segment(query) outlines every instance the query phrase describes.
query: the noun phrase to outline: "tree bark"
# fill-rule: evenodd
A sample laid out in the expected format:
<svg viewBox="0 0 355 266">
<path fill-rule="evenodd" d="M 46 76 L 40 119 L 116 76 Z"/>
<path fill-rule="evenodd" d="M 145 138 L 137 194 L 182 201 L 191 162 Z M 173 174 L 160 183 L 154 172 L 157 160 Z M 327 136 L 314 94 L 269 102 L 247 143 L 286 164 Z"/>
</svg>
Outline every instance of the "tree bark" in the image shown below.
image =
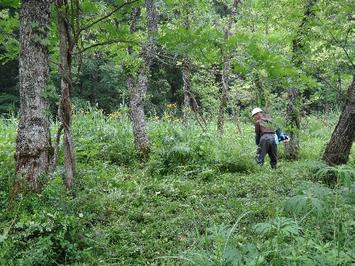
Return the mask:
<svg viewBox="0 0 355 266">
<path fill-rule="evenodd" d="M 58 9 L 58 22 L 59 44 L 59 55 L 60 63 L 59 68 L 61 76 L 61 95 L 59 104 L 58 113 L 63 128 L 64 148 L 64 159 L 66 176 L 65 177 L 65 184 L 67 188 L 71 189 L 73 185 L 73 180 L 76 166 L 75 153 L 72 135 L 72 131 L 71 127 L 72 121 L 72 113 L 70 97 L 72 86 L 71 69 L 72 53 L 74 45 L 73 43 L 70 26 L 66 14 L 62 10 Z"/>
<path fill-rule="evenodd" d="M 127 83 L 129 91 L 130 101 L 130 108 L 133 127 L 134 141 L 138 152 L 141 158 L 145 159 L 148 155 L 150 150 L 149 147 L 149 143 L 146 126 L 144 110 L 144 97 L 147 90 L 147 81 L 146 70 L 143 65 L 139 70 L 138 77 L 133 77 L 133 75 L 129 75 L 128 78 Z"/>
<path fill-rule="evenodd" d="M 147 14 L 148 39 L 147 44 L 143 45 L 140 56 L 143 60 L 143 64 L 139 68 L 136 74 L 129 74 L 128 77 L 127 82 L 130 98 L 130 109 L 133 126 L 134 139 L 136 148 L 139 154 L 142 159 L 146 158 L 149 154 L 150 149 L 146 126 L 144 110 L 144 99 L 148 86 L 148 78 L 150 74 L 150 67 L 153 61 L 156 52 L 155 37 L 157 30 L 157 18 L 155 4 L 154 0 L 146 0 L 145 2 Z M 130 32 L 134 33 L 137 29 L 137 21 L 140 15 L 140 8 L 136 8 L 132 11 Z M 128 47 L 128 53 L 133 54 L 132 47 Z"/>
<path fill-rule="evenodd" d="M 41 187 L 39 177 L 48 173 L 52 154 L 50 138 L 48 111 L 49 104 L 43 95 L 47 85 L 49 77 L 49 63 L 47 41 L 49 25 L 50 7 L 50 0 L 44 1 L 25 0 L 21 2 L 20 27 L 20 57 L 19 61 L 20 93 L 20 102 L 21 100 L 19 123 L 16 142 L 16 171 L 22 178 L 19 180 L 27 180 L 32 191 L 39 191 Z M 16 194 L 22 190 L 21 183 L 16 182 L 14 189 Z"/>
<path fill-rule="evenodd" d="M 345 106 L 342 111 L 337 125 L 327 146 L 323 155 L 323 159 L 327 164 L 331 165 L 335 165 L 346 164 L 348 160 L 352 145 L 355 139 L 355 75 L 353 75 L 353 79 L 351 84 L 348 89 L 347 96 L 347 101 Z"/>
<path fill-rule="evenodd" d="M 147 12 L 147 19 L 149 39 L 150 42 L 154 41 L 154 36 L 157 32 L 158 30 L 157 15 L 155 3 L 155 0 L 145 0 L 145 4 Z"/>
<path fill-rule="evenodd" d="M 268 98 L 265 91 L 263 81 L 261 75 L 260 77 L 260 73 L 256 73 L 255 77 L 254 78 L 254 83 L 256 90 L 256 106 L 260 106 L 266 112 L 270 111 L 269 110 L 269 103 Z"/>
<path fill-rule="evenodd" d="M 218 132 L 222 135 L 224 134 L 225 112 L 226 106 L 227 108 L 228 98 L 229 85 L 230 73 L 231 55 L 228 51 L 223 51 L 223 60 L 222 81 L 222 85 L 220 99 L 220 104 L 217 125 Z M 230 17 L 229 16 L 228 22 L 224 30 L 224 39 L 226 45 L 230 37 L 231 33 L 232 25 L 237 13 L 237 7 L 239 3 L 239 0 L 234 0 Z"/>
<path fill-rule="evenodd" d="M 288 102 L 286 115 L 286 119 L 289 130 L 290 138 L 290 142 L 285 145 L 285 152 L 286 158 L 290 160 L 294 160 L 297 159 L 299 150 L 299 142 L 298 131 L 300 128 L 300 120 L 298 102 L 298 90 L 292 88 L 288 90 Z"/>
<path fill-rule="evenodd" d="M 344 103 L 344 99 L 345 95 L 346 94 L 342 93 L 342 82 L 341 73 L 339 69 L 338 68 L 337 75 L 337 83 L 336 87 L 337 91 L 336 96 L 336 103 L 338 104 L 342 104 Z"/>
<path fill-rule="evenodd" d="M 231 59 L 229 55 L 225 55 L 224 58 L 223 68 L 222 75 L 222 86 L 220 99 L 220 103 L 218 120 L 217 125 L 219 133 L 222 135 L 224 134 L 225 112 L 225 110 L 227 106 L 228 101 L 229 81 L 230 67 L 230 63 Z"/>
<path fill-rule="evenodd" d="M 290 141 L 285 147 L 285 157 L 290 160 L 294 160 L 298 158 L 299 154 L 299 140 L 300 118 L 300 94 L 297 88 L 290 88 L 288 92 L 288 102 L 286 116 L 286 122 L 287 126 L 290 130 Z M 297 33 L 295 37 L 292 42 L 292 60 L 295 66 L 302 69 L 303 60 L 304 44 L 303 40 L 308 31 L 307 25 L 309 21 L 314 15 L 313 7 L 316 3 L 316 0 L 308 0 L 304 8 L 304 13 L 301 24 L 299 25 Z"/>
<path fill-rule="evenodd" d="M 182 59 L 182 68 L 183 90 L 183 105 L 182 112 L 183 124 L 186 126 L 188 122 L 189 116 L 191 109 L 190 102 L 191 104 L 190 94 L 191 96 L 191 64 L 190 60 L 188 56 L 184 56 Z M 191 8 L 189 4 L 185 5 L 183 5 L 183 26 L 185 30 L 189 30 L 191 25 L 190 20 L 190 8 Z"/>
<path fill-rule="evenodd" d="M 190 60 L 186 57 L 184 57 L 182 63 L 182 69 L 183 89 L 183 94 L 184 98 L 183 107 L 183 123 L 187 126 L 188 118 L 191 108 L 190 107 L 191 84 L 191 77 Z"/>
</svg>

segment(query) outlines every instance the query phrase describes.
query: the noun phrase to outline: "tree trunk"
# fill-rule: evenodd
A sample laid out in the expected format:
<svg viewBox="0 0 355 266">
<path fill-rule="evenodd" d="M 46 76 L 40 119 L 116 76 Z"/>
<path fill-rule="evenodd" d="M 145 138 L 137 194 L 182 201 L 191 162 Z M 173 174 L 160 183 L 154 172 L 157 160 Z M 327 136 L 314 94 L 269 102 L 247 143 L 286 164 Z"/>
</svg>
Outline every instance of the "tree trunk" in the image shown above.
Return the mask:
<svg viewBox="0 0 355 266">
<path fill-rule="evenodd" d="M 183 88 L 183 94 L 184 98 L 183 111 L 183 122 L 186 126 L 187 125 L 189 113 L 191 109 L 190 106 L 191 85 L 191 76 L 190 63 L 189 58 L 185 57 L 182 62 L 182 68 Z"/>
<path fill-rule="evenodd" d="M 150 67 L 156 52 L 155 39 L 155 35 L 157 31 L 157 20 L 155 4 L 154 0 L 146 0 L 145 3 L 147 12 L 148 42 L 145 46 L 144 44 L 140 55 L 144 63 L 139 68 L 135 75 L 131 74 L 128 75 L 127 84 L 129 90 L 130 100 L 130 109 L 133 126 L 133 131 L 136 148 L 141 158 L 146 158 L 149 154 L 149 143 L 146 126 L 144 110 L 144 99 L 148 85 L 148 78 L 150 74 Z M 137 20 L 140 15 L 140 8 L 135 8 L 132 13 L 131 20 L 131 25 L 130 29 L 131 33 L 136 32 L 137 24 Z M 134 52 L 130 46 L 127 51 L 131 54 Z"/>
<path fill-rule="evenodd" d="M 220 103 L 218 120 L 217 125 L 219 133 L 222 135 L 224 134 L 225 113 L 225 110 L 227 106 L 228 98 L 229 84 L 230 64 L 230 58 L 227 54 L 224 58 L 223 68 L 222 75 L 222 86 L 220 99 Z"/>
<path fill-rule="evenodd" d="M 58 23 L 60 59 L 60 64 L 59 68 L 61 76 L 61 96 L 59 104 L 58 113 L 59 117 L 61 121 L 64 133 L 63 137 L 64 139 L 64 159 L 66 176 L 65 177 L 65 184 L 67 188 L 71 189 L 73 185 L 73 179 L 76 165 L 74 148 L 72 136 L 72 131 L 71 127 L 72 121 L 72 111 L 71 106 L 70 95 L 72 87 L 71 70 L 71 65 L 73 45 L 73 41 L 71 37 L 70 27 L 65 13 L 58 9 Z"/>
<path fill-rule="evenodd" d="M 47 41 L 49 25 L 50 7 L 50 0 L 44 1 L 25 0 L 21 1 L 20 30 L 20 57 L 19 61 L 20 93 L 20 99 L 21 103 L 18 129 L 16 143 L 16 172 L 25 179 L 18 180 L 27 180 L 32 191 L 39 191 L 41 187 L 39 181 L 39 177 L 48 173 L 52 154 L 52 150 L 50 142 L 50 137 L 48 113 L 48 103 L 43 94 L 47 85 L 49 76 L 49 63 Z M 14 188 L 15 195 L 22 190 L 21 183 L 16 182 Z"/>
<path fill-rule="evenodd" d="M 254 80 L 254 85 L 256 89 L 256 106 L 262 107 L 264 111 L 268 113 L 270 111 L 269 109 L 270 105 L 269 101 L 268 96 L 265 90 L 262 78 L 260 75 L 260 73 L 256 73 Z"/>
<path fill-rule="evenodd" d="M 156 36 L 158 29 L 157 18 L 157 14 L 155 4 L 155 0 L 145 0 L 145 4 L 146 8 L 148 37 L 148 41 L 146 45 L 143 45 L 143 50 L 142 48 L 141 56 L 145 63 L 146 69 L 147 67 L 147 73 L 146 71 L 147 79 L 150 75 L 150 68 L 156 55 L 156 49 L 157 51 L 156 42 Z"/>
<path fill-rule="evenodd" d="M 228 51 L 223 51 L 224 55 L 223 54 L 223 59 L 222 82 L 222 86 L 220 98 L 220 104 L 217 125 L 218 132 L 222 135 L 224 134 L 225 111 L 228 101 L 228 97 L 230 73 L 231 55 Z M 226 45 L 228 41 L 230 36 L 233 23 L 234 18 L 235 19 L 237 11 L 237 7 L 239 3 L 239 0 L 234 0 L 230 17 L 229 18 L 228 23 L 225 28 L 224 31 L 224 40 Z"/>
<path fill-rule="evenodd" d="M 182 68 L 183 90 L 183 105 L 182 112 L 183 124 L 186 126 L 188 123 L 189 118 L 189 114 L 191 111 L 191 101 L 190 97 L 191 93 L 191 64 L 190 60 L 188 56 L 184 56 L 182 60 Z M 183 5 L 183 26 L 185 30 L 189 30 L 191 25 L 190 20 L 190 12 L 191 8 L 189 4 L 185 5 Z"/>
<path fill-rule="evenodd" d="M 353 143 L 355 139 L 355 75 L 353 75 L 353 79 L 347 93 L 347 101 L 345 106 L 342 111 L 337 125 L 327 146 L 323 155 L 323 159 L 327 164 L 332 165 L 336 165 L 343 164 L 347 163 L 351 149 Z"/>
<path fill-rule="evenodd" d="M 145 4 L 147 12 L 148 33 L 149 37 L 149 42 L 154 42 L 155 36 L 154 36 L 157 32 L 158 31 L 157 14 L 155 4 L 155 0 L 145 0 Z"/>
<path fill-rule="evenodd" d="M 290 160 L 294 160 L 298 158 L 299 154 L 299 139 L 300 117 L 300 94 L 297 88 L 291 88 L 288 92 L 288 101 L 286 119 L 287 126 L 291 129 L 290 136 L 290 142 L 286 145 L 285 154 L 286 158 Z M 299 25 L 297 33 L 295 37 L 292 42 L 292 60 L 295 66 L 302 69 L 304 46 L 305 45 L 303 40 L 308 31 L 308 27 L 307 25 L 309 21 L 314 15 L 313 7 L 316 3 L 316 0 L 307 0 L 306 4 L 304 8 L 304 13 L 301 24 Z"/>
<path fill-rule="evenodd" d="M 195 118 L 199 125 L 200 125 L 201 129 L 205 131 L 207 128 L 207 123 L 203 115 L 203 113 L 192 91 L 191 90 L 191 63 L 188 57 L 183 57 L 182 67 L 183 89 L 184 100 L 183 111 L 183 121 L 184 125 L 187 125 L 189 117 L 189 113 L 191 112 L 194 114 Z"/>
<path fill-rule="evenodd" d="M 130 107 L 131 115 L 133 126 L 133 131 L 136 148 L 141 158 L 146 158 L 149 153 L 149 143 L 146 126 L 145 120 L 144 107 L 144 98 L 147 88 L 147 81 L 146 70 L 143 65 L 139 70 L 138 77 L 136 78 L 131 75 L 128 76 L 127 85 L 128 85 L 130 100 Z"/>
<path fill-rule="evenodd" d="M 338 68 L 337 75 L 337 84 L 336 89 L 337 87 L 336 99 L 336 103 L 339 104 L 343 104 L 344 100 L 344 96 L 345 96 L 342 91 L 342 84 L 341 73 L 339 69 Z"/>
<path fill-rule="evenodd" d="M 299 141 L 298 132 L 300 128 L 299 113 L 299 109 L 297 99 L 298 101 L 298 93 L 297 89 L 289 89 L 288 94 L 288 102 L 286 116 L 286 121 L 288 126 L 290 137 L 290 141 L 289 143 L 285 145 L 285 154 L 287 159 L 292 160 L 297 159 L 298 155 L 299 147 Z"/>
</svg>

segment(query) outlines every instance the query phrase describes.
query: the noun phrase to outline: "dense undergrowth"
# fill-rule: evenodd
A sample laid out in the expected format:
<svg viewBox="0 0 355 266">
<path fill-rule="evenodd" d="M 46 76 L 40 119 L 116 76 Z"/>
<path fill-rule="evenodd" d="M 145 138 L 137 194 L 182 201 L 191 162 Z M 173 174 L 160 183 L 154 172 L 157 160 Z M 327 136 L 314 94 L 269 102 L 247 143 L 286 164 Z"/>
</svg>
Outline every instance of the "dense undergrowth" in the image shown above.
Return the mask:
<svg viewBox="0 0 355 266">
<path fill-rule="evenodd" d="M 280 162 L 277 171 L 271 170 L 269 164 L 260 169 L 254 162 L 255 148 L 252 123 L 242 123 L 240 134 L 232 122 L 227 123 L 226 134 L 223 138 L 217 136 L 213 123 L 205 133 L 195 124 L 184 127 L 174 118 L 168 115 L 160 119 L 150 119 L 149 130 L 152 152 L 148 161 L 143 163 L 136 159 L 130 123 L 126 112 L 120 111 L 105 117 L 100 111 L 90 110 L 76 113 L 74 127 L 78 168 L 73 192 L 66 191 L 61 181 L 63 169 L 61 160 L 53 177 L 44 179 L 45 185 L 41 194 L 24 195 L 13 201 L 9 201 L 11 183 L 15 175 L 14 155 L 16 131 L 16 119 L 0 120 L 0 241 L 0 265 L 351 265 L 355 260 L 354 243 L 354 201 L 355 155 L 353 150 L 348 165 L 334 168 L 325 166 L 319 159 L 324 146 L 329 139 L 336 117 L 324 119 L 309 117 L 304 119 L 301 134 L 302 147 L 300 161 L 288 162 L 283 159 L 283 146 L 279 145 Z M 335 187 L 329 187 L 323 182 L 329 174 L 337 174 L 339 182 Z"/>
</svg>

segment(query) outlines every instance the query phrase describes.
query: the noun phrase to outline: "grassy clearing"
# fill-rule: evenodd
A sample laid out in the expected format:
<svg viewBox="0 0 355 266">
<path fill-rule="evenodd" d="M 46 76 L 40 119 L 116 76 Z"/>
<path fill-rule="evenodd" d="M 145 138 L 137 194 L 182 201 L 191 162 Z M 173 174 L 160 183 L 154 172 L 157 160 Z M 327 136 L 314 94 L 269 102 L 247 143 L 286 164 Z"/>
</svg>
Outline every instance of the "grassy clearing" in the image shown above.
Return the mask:
<svg viewBox="0 0 355 266">
<path fill-rule="evenodd" d="M 354 259 L 354 195 L 355 155 L 353 151 L 347 167 L 327 168 L 318 160 L 336 120 L 323 121 L 312 117 L 306 119 L 301 135 L 302 144 L 301 159 L 296 162 L 283 161 L 283 147 L 279 145 L 280 162 L 277 170 L 273 172 L 268 164 L 261 169 L 253 162 L 255 149 L 252 123 L 242 124 L 242 134 L 237 133 L 235 125 L 228 123 L 225 137 L 221 139 L 217 135 L 213 124 L 205 134 L 194 124 L 185 129 L 174 118 L 166 116 L 161 120 L 150 120 L 149 128 L 152 151 L 149 161 L 143 164 L 136 160 L 129 120 L 125 111 L 115 113 L 108 117 L 97 111 L 77 112 L 74 126 L 78 164 L 78 170 L 74 192 L 69 194 L 63 186 L 61 179 L 63 169 L 59 166 L 53 178 L 48 180 L 43 192 L 37 195 L 25 195 L 13 204 L 8 203 L 9 185 L 14 176 L 14 152 L 17 122 L 13 119 L 0 121 L 0 175 L 0 198 L 1 206 L 0 225 L 3 230 L 0 235 L 0 265 L 243 265 L 350 265 Z M 329 171 L 335 171 L 341 182 L 332 190 L 320 182 Z"/>
</svg>

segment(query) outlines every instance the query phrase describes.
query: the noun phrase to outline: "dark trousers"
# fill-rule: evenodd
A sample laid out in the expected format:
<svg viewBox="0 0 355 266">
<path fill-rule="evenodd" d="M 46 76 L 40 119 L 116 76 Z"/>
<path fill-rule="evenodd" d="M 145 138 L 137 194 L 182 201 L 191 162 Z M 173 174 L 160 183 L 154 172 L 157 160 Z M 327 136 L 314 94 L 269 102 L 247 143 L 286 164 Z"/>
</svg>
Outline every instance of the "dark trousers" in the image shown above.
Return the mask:
<svg viewBox="0 0 355 266">
<path fill-rule="evenodd" d="M 264 163 L 264 159 L 267 153 L 269 155 L 270 159 L 270 163 L 272 168 L 276 168 L 277 162 L 277 146 L 275 142 L 275 135 L 273 134 L 265 134 L 261 136 L 259 145 L 258 146 L 257 150 L 256 159 L 257 162 L 261 167 Z"/>
</svg>

